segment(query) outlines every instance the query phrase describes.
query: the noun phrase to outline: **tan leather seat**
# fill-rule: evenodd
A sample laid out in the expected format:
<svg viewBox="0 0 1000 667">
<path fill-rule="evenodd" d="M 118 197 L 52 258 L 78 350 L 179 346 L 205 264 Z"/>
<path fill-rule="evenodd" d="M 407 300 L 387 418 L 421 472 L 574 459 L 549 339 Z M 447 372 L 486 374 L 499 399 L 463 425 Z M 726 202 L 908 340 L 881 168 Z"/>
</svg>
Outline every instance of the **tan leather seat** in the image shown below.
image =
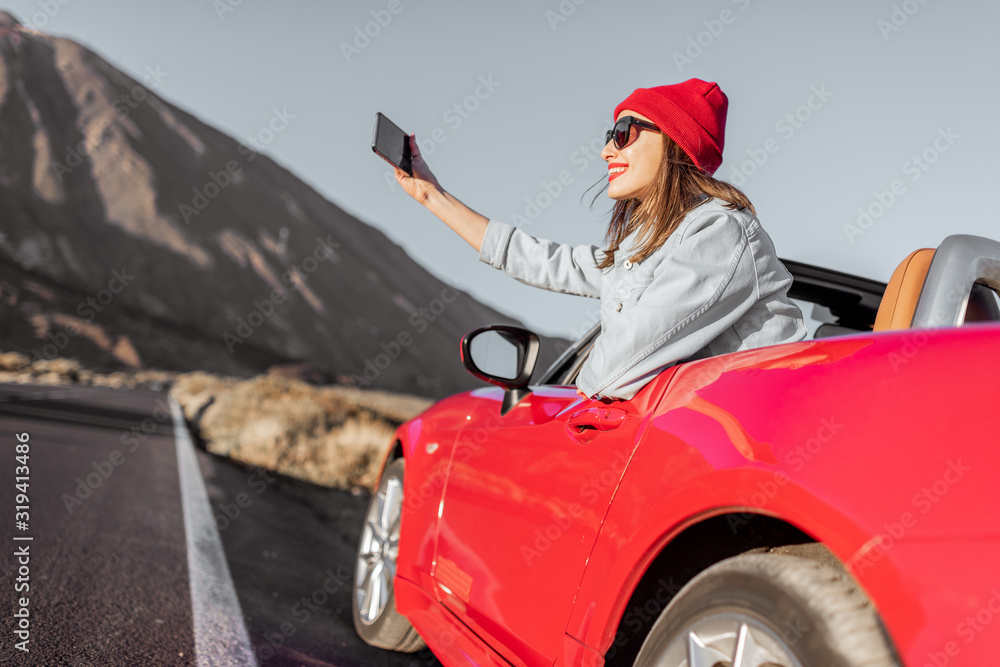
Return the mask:
<svg viewBox="0 0 1000 667">
<path fill-rule="evenodd" d="M 906 329 L 910 327 L 914 313 L 935 249 L 931 248 L 923 248 L 911 252 L 897 267 L 893 273 L 880 303 L 873 329 L 875 331 Z"/>
</svg>

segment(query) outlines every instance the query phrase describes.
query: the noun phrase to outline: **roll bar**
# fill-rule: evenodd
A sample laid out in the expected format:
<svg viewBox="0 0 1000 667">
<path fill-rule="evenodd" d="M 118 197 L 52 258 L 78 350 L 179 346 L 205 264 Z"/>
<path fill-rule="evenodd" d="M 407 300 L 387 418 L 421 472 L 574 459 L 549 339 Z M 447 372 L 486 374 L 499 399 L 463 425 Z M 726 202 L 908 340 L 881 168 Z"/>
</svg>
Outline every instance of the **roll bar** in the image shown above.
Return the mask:
<svg viewBox="0 0 1000 667">
<path fill-rule="evenodd" d="M 963 322 L 974 283 L 981 283 L 1000 293 L 1000 242 L 980 236 L 956 233 L 945 238 L 935 251 L 914 312 L 910 328 L 928 328 L 960 326 Z"/>
</svg>

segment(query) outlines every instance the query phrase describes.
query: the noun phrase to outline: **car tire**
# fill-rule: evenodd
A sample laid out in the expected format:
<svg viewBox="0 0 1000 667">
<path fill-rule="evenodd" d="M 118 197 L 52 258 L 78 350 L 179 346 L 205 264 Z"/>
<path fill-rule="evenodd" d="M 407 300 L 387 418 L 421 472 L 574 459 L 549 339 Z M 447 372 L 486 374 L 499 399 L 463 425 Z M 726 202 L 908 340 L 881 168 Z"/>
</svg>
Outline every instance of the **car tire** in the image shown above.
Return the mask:
<svg viewBox="0 0 1000 667">
<path fill-rule="evenodd" d="M 845 570 L 818 561 L 795 556 L 761 553 L 736 556 L 712 565 L 687 583 L 657 619 L 641 648 L 634 664 L 638 667 L 721 664 L 734 667 L 754 665 L 807 667 L 815 665 L 894 667 L 900 664 L 871 602 Z"/>
<path fill-rule="evenodd" d="M 405 463 L 403 458 L 398 458 L 387 464 L 367 510 L 356 558 L 352 602 L 354 623 L 357 633 L 366 643 L 380 648 L 404 652 L 415 652 L 427 646 L 410 622 L 395 609 L 394 584 L 402 503 Z"/>
</svg>

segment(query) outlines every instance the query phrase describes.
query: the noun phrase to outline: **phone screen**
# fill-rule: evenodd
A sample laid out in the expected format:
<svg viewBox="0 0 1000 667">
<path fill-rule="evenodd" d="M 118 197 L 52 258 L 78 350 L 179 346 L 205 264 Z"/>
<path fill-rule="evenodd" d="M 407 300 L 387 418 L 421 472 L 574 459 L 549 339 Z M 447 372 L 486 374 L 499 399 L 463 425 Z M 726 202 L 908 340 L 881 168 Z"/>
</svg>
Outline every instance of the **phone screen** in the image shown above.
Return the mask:
<svg viewBox="0 0 1000 667">
<path fill-rule="evenodd" d="M 412 177 L 411 154 L 407 134 L 380 112 L 377 112 L 375 117 L 373 141 L 372 146 L 373 151 L 395 166 L 404 171 Z"/>
</svg>

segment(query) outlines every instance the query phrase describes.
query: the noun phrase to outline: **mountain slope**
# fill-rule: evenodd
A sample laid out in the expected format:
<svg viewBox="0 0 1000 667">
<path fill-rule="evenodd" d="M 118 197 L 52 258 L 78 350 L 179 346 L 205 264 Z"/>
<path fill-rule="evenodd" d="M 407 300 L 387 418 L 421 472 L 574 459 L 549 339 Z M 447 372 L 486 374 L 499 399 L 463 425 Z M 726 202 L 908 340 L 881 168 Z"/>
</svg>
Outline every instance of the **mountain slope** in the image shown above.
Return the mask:
<svg viewBox="0 0 1000 667">
<path fill-rule="evenodd" d="M 338 380 L 436 397 L 482 385 L 461 367 L 457 342 L 468 329 L 494 322 L 518 323 L 435 278 L 376 229 L 347 214 L 279 165 L 155 95 L 156 71 L 139 83 L 79 43 L 27 30 L 12 16 L 0 11 L 0 259 L 0 345 L 37 357 L 68 356 L 100 366 L 157 367 L 172 370 L 202 369 L 246 376 L 276 363 L 308 362 Z M 554 358 L 558 340 L 545 341 L 541 366 Z M 291 121 L 282 109 L 274 109 L 272 129 Z"/>
</svg>

